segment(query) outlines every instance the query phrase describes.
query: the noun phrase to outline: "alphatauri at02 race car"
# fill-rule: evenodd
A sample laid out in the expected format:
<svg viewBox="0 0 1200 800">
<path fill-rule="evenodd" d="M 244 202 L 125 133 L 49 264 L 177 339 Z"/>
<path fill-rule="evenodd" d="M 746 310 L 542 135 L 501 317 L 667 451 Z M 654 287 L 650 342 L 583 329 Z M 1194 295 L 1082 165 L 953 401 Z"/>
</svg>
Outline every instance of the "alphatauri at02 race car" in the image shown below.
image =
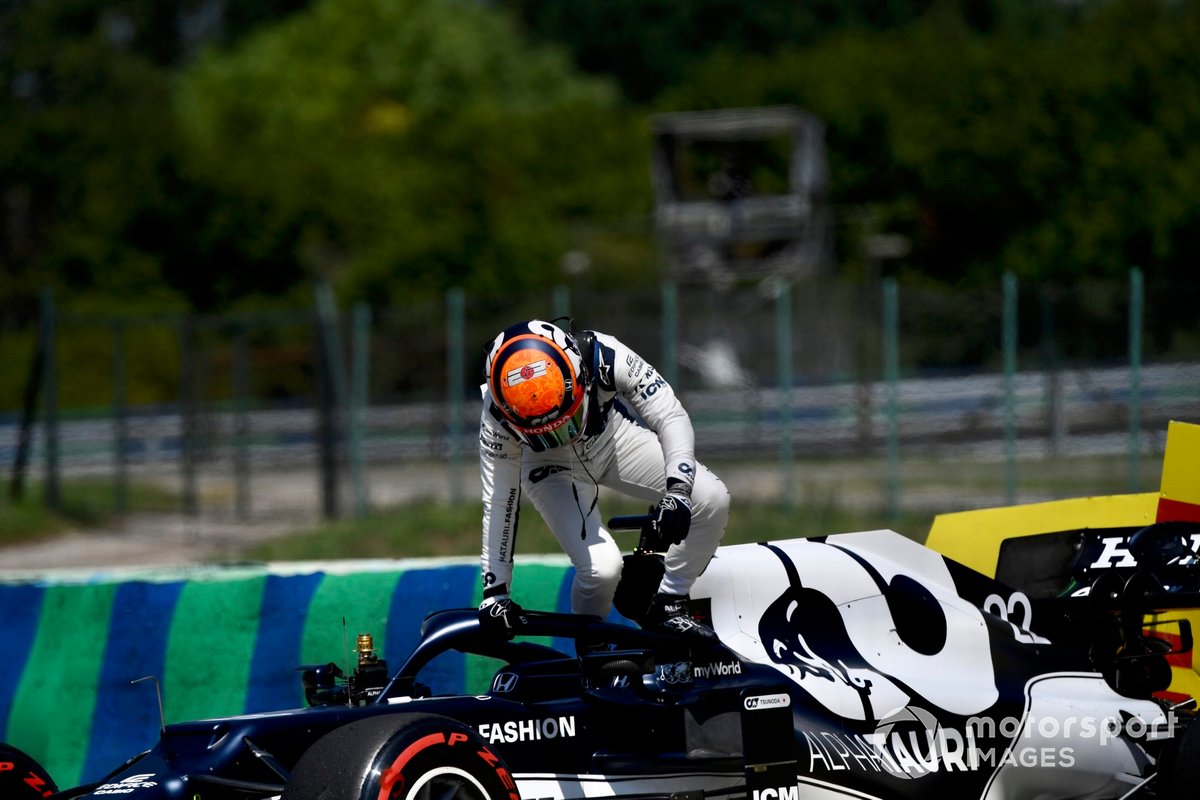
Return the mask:
<svg viewBox="0 0 1200 800">
<path fill-rule="evenodd" d="M 669 800 L 935 797 L 1004 800 L 1067 798 L 1193 798 L 1200 783 L 1200 730 L 1190 709 L 1153 698 L 1169 680 L 1169 647 L 1143 627 L 1144 614 L 1196 602 L 1195 523 L 1149 525 L 1127 540 L 1142 568 L 1128 575 L 1081 568 L 1070 596 L 1033 599 L 891 531 L 873 531 L 721 548 L 693 590 L 693 609 L 712 624 L 722 642 L 711 645 L 591 617 L 530 611 L 527 627 L 511 640 L 481 630 L 475 609 L 439 611 L 425 618 L 420 644 L 393 672 L 363 644 L 358 667 L 346 676 L 332 663 L 303 670 L 308 708 L 166 725 L 157 744 L 92 784 L 57 792 L 48 775 L 15 748 L 0 747 L 0 796 L 148 800 L 558 800 L 605 797 Z M 454 650 L 498 659 L 489 693 L 473 696 L 439 694 L 430 678 L 439 657 Z M 624 616 L 646 602 L 662 571 L 661 558 L 641 550 L 629 556 L 616 604 Z M 1185 621 L 1170 639 L 1190 650 L 1192 637 Z"/>
</svg>

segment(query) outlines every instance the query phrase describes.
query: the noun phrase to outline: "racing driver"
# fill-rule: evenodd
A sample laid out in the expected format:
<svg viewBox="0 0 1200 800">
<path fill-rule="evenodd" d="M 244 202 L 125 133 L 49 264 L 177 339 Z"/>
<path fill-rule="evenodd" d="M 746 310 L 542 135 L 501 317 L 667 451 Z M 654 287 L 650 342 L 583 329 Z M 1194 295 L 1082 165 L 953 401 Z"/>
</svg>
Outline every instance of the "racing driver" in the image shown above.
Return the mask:
<svg viewBox="0 0 1200 800">
<path fill-rule="evenodd" d="M 597 507 L 601 485 L 655 504 L 649 509 L 661 541 L 668 543 L 663 579 L 639 624 L 703 639 L 716 639 L 715 633 L 693 617 L 687 606 L 689 589 L 711 559 L 723 535 L 728 519 L 729 493 L 719 478 L 695 459 L 693 425 L 674 392 L 653 366 L 611 335 L 585 330 L 573 335 L 548 321 L 533 320 L 508 326 L 487 347 L 479 441 L 482 488 L 482 563 L 483 597 L 479 616 L 485 627 L 510 633 L 521 624 L 523 611 L 510 595 L 521 495 L 528 496 L 576 568 L 570 601 L 573 612 L 607 618 L 624 562 L 620 549 L 602 523 Z"/>
</svg>

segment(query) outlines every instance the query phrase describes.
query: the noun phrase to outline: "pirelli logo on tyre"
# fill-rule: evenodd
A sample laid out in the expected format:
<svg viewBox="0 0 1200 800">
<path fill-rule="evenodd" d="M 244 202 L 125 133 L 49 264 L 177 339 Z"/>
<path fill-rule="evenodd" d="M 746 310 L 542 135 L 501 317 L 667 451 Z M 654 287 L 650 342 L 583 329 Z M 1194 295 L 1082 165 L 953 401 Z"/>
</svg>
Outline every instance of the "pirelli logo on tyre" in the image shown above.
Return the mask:
<svg viewBox="0 0 1200 800">
<path fill-rule="evenodd" d="M 744 699 L 744 708 L 749 711 L 781 708 L 785 708 L 791 706 L 790 696 L 785 693 L 779 693 L 775 694 L 751 696 Z"/>
</svg>

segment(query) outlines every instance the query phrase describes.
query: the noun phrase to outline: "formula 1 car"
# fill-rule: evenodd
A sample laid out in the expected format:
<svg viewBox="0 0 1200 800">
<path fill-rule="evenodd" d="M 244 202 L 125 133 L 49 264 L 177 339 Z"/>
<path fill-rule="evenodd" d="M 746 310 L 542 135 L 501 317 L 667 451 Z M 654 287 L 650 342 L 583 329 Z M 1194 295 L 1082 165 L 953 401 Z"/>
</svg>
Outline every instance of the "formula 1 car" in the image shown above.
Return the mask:
<svg viewBox="0 0 1200 800">
<path fill-rule="evenodd" d="M 1146 613 L 1195 602 L 1198 575 L 1177 550 L 1196 531 L 1171 524 L 1149 526 L 1128 538 L 1142 568 L 1126 576 L 1095 569 L 1089 553 L 1074 572 L 1092 591 L 1034 599 L 889 530 L 722 547 L 692 590 L 692 609 L 719 633 L 717 644 L 584 616 L 529 611 L 525 628 L 511 640 L 482 628 L 475 609 L 441 610 L 424 619 L 421 641 L 393 672 L 360 636 L 358 666 L 347 675 L 332 663 L 302 668 L 308 708 L 164 725 L 158 743 L 94 783 L 55 793 L 51 778 L 18 750 L 0 745 L 0 796 L 6 798 L 173 800 L 571 800 L 601 796 L 646 800 L 954 797 L 1008 800 L 1063 798 L 1192 798 L 1200 781 L 1200 728 L 1191 709 L 1156 700 L 1168 655 L 1192 647 L 1190 626 L 1178 622 L 1174 649 L 1142 628 Z M 457 651 L 497 659 L 488 693 L 468 696 L 437 692 L 438 660 Z M 635 619 L 662 575 L 662 559 L 645 547 L 629 556 L 616 604 L 623 615 Z M 1155 569 L 1170 567 L 1170 582 L 1157 579 Z"/>
</svg>

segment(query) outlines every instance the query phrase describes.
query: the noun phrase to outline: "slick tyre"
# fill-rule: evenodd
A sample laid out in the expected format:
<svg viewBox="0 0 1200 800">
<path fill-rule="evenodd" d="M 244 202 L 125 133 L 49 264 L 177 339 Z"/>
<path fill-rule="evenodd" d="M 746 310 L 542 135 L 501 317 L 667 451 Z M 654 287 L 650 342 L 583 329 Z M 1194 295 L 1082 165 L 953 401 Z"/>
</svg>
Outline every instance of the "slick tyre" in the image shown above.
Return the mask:
<svg viewBox="0 0 1200 800">
<path fill-rule="evenodd" d="M 43 768 L 31 757 L 16 748 L 0 742 L 0 798 L 7 800 L 30 800 L 47 797 L 57 792 L 57 787 Z"/>
<path fill-rule="evenodd" d="M 385 715 L 355 722 L 335 730 L 318 740 L 301 758 L 293 771 L 282 800 L 519 800 L 519 794 L 510 772 L 497 752 L 468 727 L 449 718 L 426 714 Z"/>
</svg>

